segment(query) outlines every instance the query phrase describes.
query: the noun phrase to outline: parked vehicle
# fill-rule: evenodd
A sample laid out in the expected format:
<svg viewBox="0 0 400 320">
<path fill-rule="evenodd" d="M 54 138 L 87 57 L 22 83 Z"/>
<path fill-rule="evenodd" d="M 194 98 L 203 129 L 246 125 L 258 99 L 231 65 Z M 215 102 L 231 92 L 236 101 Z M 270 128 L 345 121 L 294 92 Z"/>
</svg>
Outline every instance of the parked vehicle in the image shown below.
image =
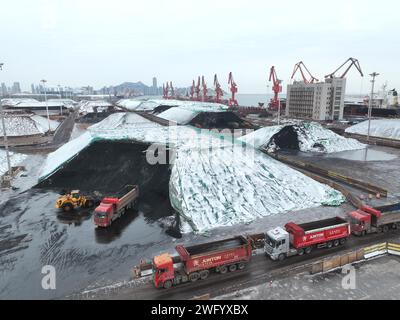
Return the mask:
<svg viewBox="0 0 400 320">
<path fill-rule="evenodd" d="M 133 208 L 139 196 L 139 187 L 136 185 L 128 185 L 120 192 L 120 196 L 116 197 L 105 197 L 101 202 L 99 206 L 95 209 L 94 216 L 94 224 L 99 227 L 110 227 L 113 221 L 121 217 L 128 209 Z"/>
<path fill-rule="evenodd" d="M 400 202 L 394 204 L 373 208 L 366 206 L 364 206 L 357 210 L 348 213 L 349 218 L 351 226 L 351 231 L 354 235 L 361 236 L 371 233 L 387 232 L 390 229 L 395 229 L 400 228 Z"/>
<path fill-rule="evenodd" d="M 89 208 L 94 207 L 96 202 L 95 199 L 91 198 L 92 197 L 82 195 L 79 190 L 74 190 L 72 191 L 67 193 L 61 196 L 57 199 L 55 207 L 58 209 L 62 209 L 65 212 L 69 212 L 75 209 L 80 208 Z"/>
<path fill-rule="evenodd" d="M 167 253 L 154 257 L 152 261 L 153 277 L 154 284 L 156 288 L 168 288 L 188 281 L 193 282 L 202 279 L 206 279 L 209 275 L 211 270 L 223 274 L 229 271 L 232 272 L 243 269 L 250 260 L 252 255 L 252 247 L 250 239 L 242 236 L 238 236 L 229 239 L 187 247 L 180 245 L 176 246 L 176 250 L 180 256 L 174 257 Z"/>
<path fill-rule="evenodd" d="M 301 224 L 296 224 L 292 222 L 286 224 L 284 228 L 280 227 L 270 230 L 266 233 L 265 242 L 265 252 L 274 260 L 283 260 L 287 257 L 298 255 L 309 254 L 313 248 L 317 248 L 337 246 L 344 243 L 350 234 L 350 224 L 345 220 L 339 217 L 332 218 Z"/>
</svg>

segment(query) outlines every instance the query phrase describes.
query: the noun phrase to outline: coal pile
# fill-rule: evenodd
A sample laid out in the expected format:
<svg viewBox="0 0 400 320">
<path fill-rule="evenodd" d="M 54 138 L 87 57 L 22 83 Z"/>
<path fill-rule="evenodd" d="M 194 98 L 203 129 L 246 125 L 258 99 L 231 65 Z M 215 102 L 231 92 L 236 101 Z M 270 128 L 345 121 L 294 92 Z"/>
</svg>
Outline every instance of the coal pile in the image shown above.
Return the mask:
<svg viewBox="0 0 400 320">
<path fill-rule="evenodd" d="M 288 149 L 293 150 L 300 150 L 299 145 L 298 133 L 297 132 L 294 128 L 294 126 L 286 126 L 272 137 L 271 141 L 269 144 L 273 143 L 277 147 L 282 150 Z"/>
<path fill-rule="evenodd" d="M 203 112 L 198 114 L 195 118 L 191 120 L 189 124 L 196 127 L 200 128 L 213 129 L 242 129 L 253 128 L 253 125 L 239 117 L 239 116 L 232 112 Z"/>
</svg>

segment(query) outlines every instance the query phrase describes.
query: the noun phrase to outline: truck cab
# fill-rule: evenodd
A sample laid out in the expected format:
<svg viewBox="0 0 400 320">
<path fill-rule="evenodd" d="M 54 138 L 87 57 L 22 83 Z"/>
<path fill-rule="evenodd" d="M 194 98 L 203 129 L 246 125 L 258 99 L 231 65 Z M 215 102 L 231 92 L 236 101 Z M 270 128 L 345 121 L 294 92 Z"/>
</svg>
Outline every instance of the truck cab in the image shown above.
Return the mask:
<svg viewBox="0 0 400 320">
<path fill-rule="evenodd" d="M 174 266 L 172 257 L 168 253 L 164 253 L 153 258 L 153 276 L 154 284 L 156 288 L 164 287 L 169 288 L 173 283 L 175 275 L 174 274 Z"/>
<path fill-rule="evenodd" d="M 356 210 L 358 211 L 352 211 L 348 213 L 348 215 L 350 223 L 351 232 L 355 235 L 364 235 L 368 233 L 371 228 L 371 215 L 361 210 Z"/>
<path fill-rule="evenodd" d="M 283 260 L 286 256 L 290 249 L 290 239 L 289 234 L 286 230 L 281 227 L 277 227 L 270 230 L 266 233 L 264 250 L 266 254 L 270 256 L 274 260 Z"/>
<path fill-rule="evenodd" d="M 112 221 L 115 203 L 113 203 L 110 201 L 105 201 L 103 200 L 100 204 L 95 210 L 94 215 L 94 221 L 96 225 L 102 227 L 106 227 L 110 225 Z"/>
</svg>

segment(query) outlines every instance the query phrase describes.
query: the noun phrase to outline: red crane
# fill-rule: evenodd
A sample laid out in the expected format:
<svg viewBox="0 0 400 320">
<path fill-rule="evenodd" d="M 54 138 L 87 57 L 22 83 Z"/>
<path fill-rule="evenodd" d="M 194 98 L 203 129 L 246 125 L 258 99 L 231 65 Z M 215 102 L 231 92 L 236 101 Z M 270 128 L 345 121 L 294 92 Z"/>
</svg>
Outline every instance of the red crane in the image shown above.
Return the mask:
<svg viewBox="0 0 400 320">
<path fill-rule="evenodd" d="M 163 90 L 162 88 L 163 92 L 163 98 L 166 99 L 167 99 L 168 95 L 168 82 L 167 85 L 167 89 L 163 83 Z"/>
<path fill-rule="evenodd" d="M 238 103 L 236 99 L 235 98 L 235 94 L 238 92 L 237 85 L 234 80 L 232 75 L 232 71 L 231 73 L 230 71 L 228 79 L 228 84 L 230 85 L 231 97 L 229 100 L 228 105 L 232 107 L 234 106 L 238 106 Z"/>
<path fill-rule="evenodd" d="M 206 82 L 205 84 L 204 76 L 202 76 L 202 80 L 203 96 L 203 101 L 207 101 L 208 97 L 207 99 L 207 91 L 208 93 Z"/>
<path fill-rule="evenodd" d="M 354 65 L 357 69 L 363 78 L 363 74 L 361 68 L 361 67 L 358 60 L 350 57 L 350 58 L 345 61 L 342 65 L 333 72 L 332 73 L 325 76 L 325 78 L 333 78 L 335 77 L 335 73 L 341 69 L 346 63 L 351 62 L 350 64 L 345 71 L 339 78 L 344 78 L 352 66 Z"/>
<path fill-rule="evenodd" d="M 220 85 L 218 81 L 217 74 L 215 74 L 214 79 L 214 83 L 216 95 L 215 101 L 218 103 L 221 101 L 221 97 L 223 96 L 223 90 L 222 90 Z"/>
<path fill-rule="evenodd" d="M 175 98 L 175 93 L 174 88 L 171 80 L 170 82 L 171 96 L 169 97 L 174 98 Z"/>
<path fill-rule="evenodd" d="M 197 86 L 195 87 L 196 99 L 198 102 L 200 99 L 200 76 L 198 78 Z"/>
<path fill-rule="evenodd" d="M 281 91 L 282 93 L 282 87 L 281 85 L 282 81 L 278 79 L 276 73 L 275 68 L 273 65 L 270 70 L 269 81 L 271 81 L 272 79 L 273 84 L 272 89 L 274 93 L 274 95 L 273 99 L 271 99 L 269 106 L 271 110 L 278 110 L 280 102 L 278 96 Z"/>
<path fill-rule="evenodd" d="M 195 79 L 194 81 L 193 79 L 192 84 L 190 91 L 190 100 L 193 100 L 193 96 L 195 91 Z"/>
<path fill-rule="evenodd" d="M 291 78 L 292 80 L 294 77 L 296 72 L 299 70 L 303 79 L 304 83 L 311 83 L 318 82 L 319 80 L 313 76 L 305 65 L 302 61 L 301 61 L 296 64 L 295 64 L 293 72 Z M 302 67 L 304 67 L 310 78 L 308 80 L 306 77 L 303 71 Z"/>
</svg>

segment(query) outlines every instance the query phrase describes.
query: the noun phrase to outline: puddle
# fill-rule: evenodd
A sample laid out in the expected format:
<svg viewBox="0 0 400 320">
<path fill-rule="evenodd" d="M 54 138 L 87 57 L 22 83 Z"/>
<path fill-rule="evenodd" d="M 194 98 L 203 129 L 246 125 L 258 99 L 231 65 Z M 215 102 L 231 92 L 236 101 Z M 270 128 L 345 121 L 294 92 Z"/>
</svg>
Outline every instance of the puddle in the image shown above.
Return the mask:
<svg viewBox="0 0 400 320">
<path fill-rule="evenodd" d="M 397 156 L 389 153 L 372 149 L 366 148 L 367 149 L 353 150 L 340 152 L 328 154 L 324 155 L 324 157 L 331 158 L 337 158 L 355 161 L 388 161 L 393 160 L 397 158 Z"/>
</svg>

